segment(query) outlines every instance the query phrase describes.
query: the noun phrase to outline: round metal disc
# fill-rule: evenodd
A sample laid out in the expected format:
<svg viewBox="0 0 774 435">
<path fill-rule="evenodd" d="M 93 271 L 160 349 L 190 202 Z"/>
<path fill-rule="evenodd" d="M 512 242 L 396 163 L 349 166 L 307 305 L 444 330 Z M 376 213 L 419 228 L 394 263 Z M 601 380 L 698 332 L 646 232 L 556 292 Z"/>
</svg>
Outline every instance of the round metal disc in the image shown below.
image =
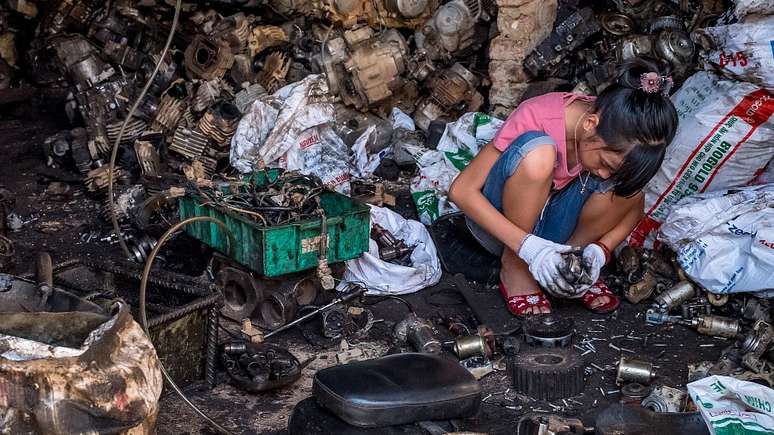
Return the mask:
<svg viewBox="0 0 774 435">
<path fill-rule="evenodd" d="M 524 332 L 527 343 L 536 344 L 549 347 L 564 347 L 570 345 L 573 335 L 574 323 L 573 319 L 560 317 L 554 314 L 543 314 L 541 315 L 533 315 L 524 320 L 523 327 Z"/>
</svg>

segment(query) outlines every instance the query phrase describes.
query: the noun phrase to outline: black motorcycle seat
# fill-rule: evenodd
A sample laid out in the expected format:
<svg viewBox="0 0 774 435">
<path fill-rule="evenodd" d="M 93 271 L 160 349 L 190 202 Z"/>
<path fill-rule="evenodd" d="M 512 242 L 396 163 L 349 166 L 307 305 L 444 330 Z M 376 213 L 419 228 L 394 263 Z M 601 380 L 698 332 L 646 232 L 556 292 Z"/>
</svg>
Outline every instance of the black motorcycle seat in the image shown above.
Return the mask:
<svg viewBox="0 0 774 435">
<path fill-rule="evenodd" d="M 481 401 L 481 389 L 475 378 L 455 361 L 435 355 L 416 353 L 404 353 L 327 368 L 316 372 L 313 384 L 313 394 L 319 404 L 351 425 L 362 427 L 381 427 L 428 420 L 444 420 L 470 417 L 477 412 Z"/>
</svg>

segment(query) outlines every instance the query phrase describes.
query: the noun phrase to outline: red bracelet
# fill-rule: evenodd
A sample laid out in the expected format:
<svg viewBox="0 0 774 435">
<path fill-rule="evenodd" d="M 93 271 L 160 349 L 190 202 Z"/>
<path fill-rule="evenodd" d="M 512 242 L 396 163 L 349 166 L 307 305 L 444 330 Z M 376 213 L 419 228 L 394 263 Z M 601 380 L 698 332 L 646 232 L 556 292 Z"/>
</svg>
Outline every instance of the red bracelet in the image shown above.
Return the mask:
<svg viewBox="0 0 774 435">
<path fill-rule="evenodd" d="M 592 242 L 599 246 L 603 250 L 605 257 L 605 265 L 609 263 L 611 259 L 611 251 L 603 242 L 599 241 Z"/>
</svg>

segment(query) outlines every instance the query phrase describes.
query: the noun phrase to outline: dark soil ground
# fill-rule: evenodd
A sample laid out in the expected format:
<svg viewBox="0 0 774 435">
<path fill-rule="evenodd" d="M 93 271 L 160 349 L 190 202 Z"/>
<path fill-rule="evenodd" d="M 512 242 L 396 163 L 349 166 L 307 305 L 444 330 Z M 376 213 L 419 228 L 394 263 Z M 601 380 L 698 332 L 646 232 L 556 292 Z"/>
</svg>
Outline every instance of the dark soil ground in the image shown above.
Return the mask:
<svg viewBox="0 0 774 435">
<path fill-rule="evenodd" d="M 463 429 L 494 434 L 513 434 L 515 422 L 526 412 L 540 410 L 581 417 L 590 425 L 594 415 L 608 404 L 619 401 L 618 388 L 615 384 L 615 364 L 621 356 L 632 356 L 656 364 L 658 376 L 654 384 L 684 387 L 687 377 L 687 364 L 707 360 L 716 360 L 727 342 L 699 335 L 683 327 L 648 327 L 644 321 L 644 305 L 634 306 L 627 303 L 614 315 L 594 315 L 572 303 L 554 303 L 555 310 L 562 315 L 572 317 L 576 323 L 576 344 L 586 338 L 595 338 L 596 351 L 582 356 L 588 367 L 585 393 L 568 401 L 540 402 L 515 394 L 504 366 L 480 380 L 486 395 L 478 416 L 463 422 Z M 16 274 L 32 271 L 34 255 L 43 249 L 51 252 L 55 262 L 81 257 L 119 258 L 119 247 L 98 240 L 84 241 L 88 232 L 107 236 L 109 230 L 97 215 L 98 205 L 84 195 L 79 175 L 69 170 L 47 167 L 39 150 L 44 139 L 62 126 L 50 116 L 27 116 L 20 120 L 0 120 L 0 154 L 5 158 L 0 173 L 0 185 L 17 194 L 15 210 L 26 222 L 22 230 L 10 234 L 16 249 Z M 303 377 L 291 387 L 260 395 L 246 394 L 229 385 L 222 372 L 219 376 L 219 385 L 211 392 L 202 383 L 189 386 L 186 390 L 192 400 L 214 419 L 237 434 L 286 434 L 287 420 L 297 402 L 311 395 L 311 379 L 316 370 L 336 364 L 337 344 L 327 347 L 311 343 L 296 329 L 279 335 L 274 342 L 286 347 L 302 361 L 313 356 L 317 358 L 303 371 Z M 158 423 L 158 434 L 201 434 L 214 433 L 174 393 L 164 392 Z M 367 356 L 375 357 L 386 353 L 392 344 L 388 337 L 391 325 L 405 316 L 406 308 L 396 301 L 389 300 L 373 306 L 376 318 L 385 320 L 374 326 L 370 338 L 353 345 L 362 349 Z M 426 297 L 433 288 L 406 297 L 420 315 L 429 318 L 444 317 L 458 312 L 466 319 L 472 316 L 465 304 L 429 304 Z M 55 197 L 44 193 L 51 180 L 69 184 L 69 192 Z M 445 276 L 435 289 L 455 289 L 450 276 Z M 312 321 L 305 327 L 315 329 L 318 321 Z"/>
</svg>

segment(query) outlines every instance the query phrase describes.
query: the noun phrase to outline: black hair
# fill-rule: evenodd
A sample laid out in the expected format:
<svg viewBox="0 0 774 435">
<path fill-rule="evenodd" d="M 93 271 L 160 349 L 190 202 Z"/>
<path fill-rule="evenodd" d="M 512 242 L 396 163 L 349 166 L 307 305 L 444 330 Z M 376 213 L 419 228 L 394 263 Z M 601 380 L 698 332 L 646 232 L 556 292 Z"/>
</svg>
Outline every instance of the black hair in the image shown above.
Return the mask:
<svg viewBox="0 0 774 435">
<path fill-rule="evenodd" d="M 599 115 L 599 123 L 595 131 L 606 144 L 609 149 L 625 154 L 624 160 L 621 166 L 612 176 L 615 194 L 626 197 L 632 196 L 641 190 L 657 172 L 663 160 L 667 146 L 675 136 L 678 123 L 677 112 L 669 97 L 661 92 L 648 93 L 641 88 L 641 75 L 654 71 L 661 76 L 666 76 L 670 73 L 664 64 L 652 59 L 634 58 L 620 67 L 616 82 L 608 87 L 600 94 L 595 103 L 594 112 Z"/>
</svg>

